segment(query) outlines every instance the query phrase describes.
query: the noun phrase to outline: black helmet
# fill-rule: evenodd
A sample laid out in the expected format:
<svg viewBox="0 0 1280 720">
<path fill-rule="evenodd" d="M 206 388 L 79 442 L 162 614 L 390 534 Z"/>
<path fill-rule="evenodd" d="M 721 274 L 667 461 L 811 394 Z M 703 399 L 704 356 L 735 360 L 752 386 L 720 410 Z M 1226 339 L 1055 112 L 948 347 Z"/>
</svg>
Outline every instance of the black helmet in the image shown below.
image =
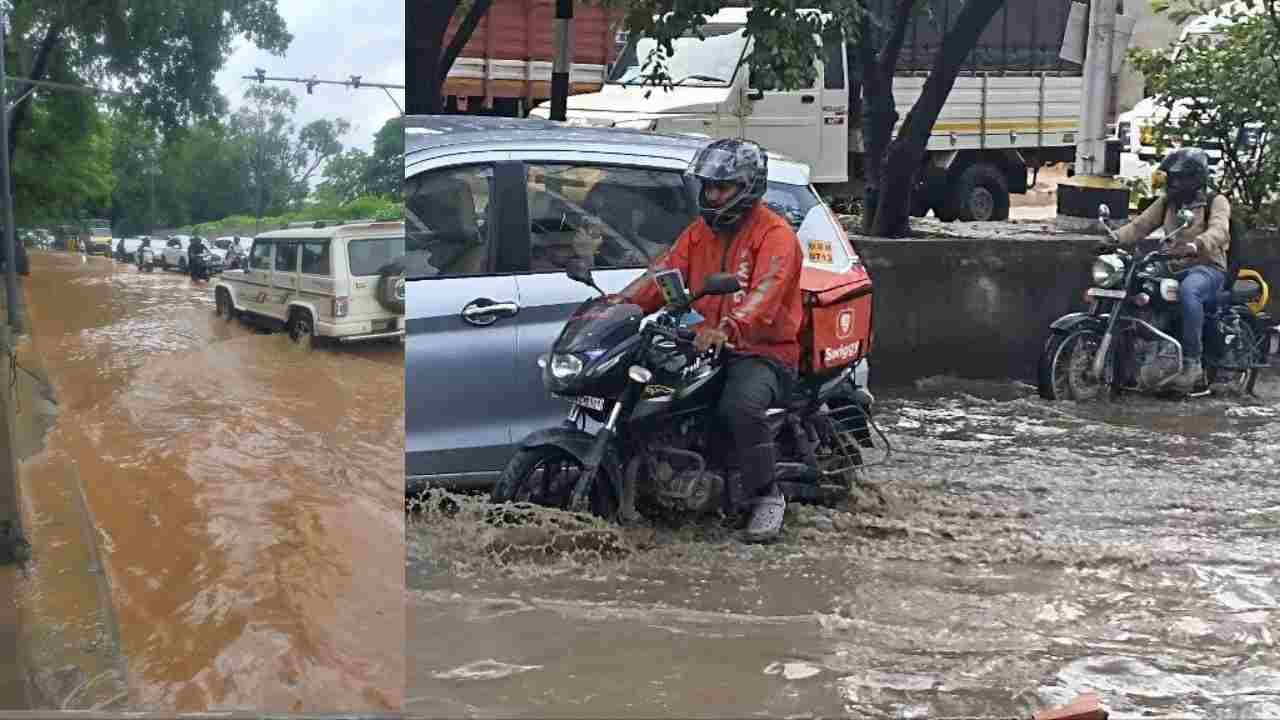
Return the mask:
<svg viewBox="0 0 1280 720">
<path fill-rule="evenodd" d="M 711 143 L 698 152 L 691 163 L 687 172 L 704 182 L 733 182 L 739 184 L 739 191 L 720 207 L 710 207 L 706 200 L 705 189 L 699 192 L 699 209 L 704 221 L 714 230 L 726 230 L 736 225 L 750 208 L 765 195 L 767 184 L 767 152 L 755 142 L 738 139 L 721 139 Z"/>
<path fill-rule="evenodd" d="M 1192 147 L 1174 149 L 1162 162 L 1158 168 L 1167 175 L 1167 193 L 1170 200 L 1180 206 L 1191 204 L 1207 186 L 1209 178 L 1209 158 L 1203 149 Z"/>
</svg>

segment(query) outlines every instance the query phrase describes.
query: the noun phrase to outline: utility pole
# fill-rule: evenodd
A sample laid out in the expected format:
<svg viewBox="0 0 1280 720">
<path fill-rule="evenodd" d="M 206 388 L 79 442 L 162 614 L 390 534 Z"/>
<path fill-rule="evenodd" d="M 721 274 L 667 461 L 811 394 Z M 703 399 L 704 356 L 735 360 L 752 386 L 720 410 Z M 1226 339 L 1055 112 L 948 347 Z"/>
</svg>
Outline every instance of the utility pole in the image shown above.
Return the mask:
<svg viewBox="0 0 1280 720">
<path fill-rule="evenodd" d="M 1116 0 L 1094 0 L 1090 3 L 1088 42 L 1083 70 L 1083 100 L 1081 116 L 1081 130 L 1076 149 L 1075 173 L 1082 176 L 1104 176 L 1106 152 L 1106 122 L 1111 90 L 1112 60 L 1116 21 Z"/>
<path fill-rule="evenodd" d="M 567 112 L 567 99 L 569 92 L 570 71 L 572 64 L 572 36 L 573 4 L 572 0 L 556 0 L 555 18 L 553 22 L 554 53 L 551 83 L 551 96 L 550 119 L 554 121 L 565 121 Z"/>
<path fill-rule="evenodd" d="M 1082 64 L 1083 78 L 1080 123 L 1075 152 L 1074 176 L 1059 184 L 1057 196 L 1057 225 L 1064 230 L 1102 233 L 1098 225 L 1100 206 L 1106 204 L 1114 220 L 1123 220 L 1128 217 L 1129 191 L 1108 166 L 1108 147 L 1117 144 L 1107 131 L 1113 89 L 1112 76 L 1119 70 L 1135 19 L 1118 13 L 1119 0 L 1089 0 L 1086 17 L 1084 3 L 1073 3 L 1061 57 Z"/>
<path fill-rule="evenodd" d="M 5 53 L 7 30 L 7 18 L 0 8 L 0 146 L 0 177 L 3 181 L 3 216 L 0 220 L 4 225 L 4 246 L 6 262 L 6 294 L 7 324 L 10 333 L 19 330 L 17 288 L 17 254 L 14 223 L 12 181 L 10 170 L 9 137 L 9 109 L 7 97 L 7 72 L 5 66 Z M 6 345 L 9 339 L 5 337 Z"/>
</svg>

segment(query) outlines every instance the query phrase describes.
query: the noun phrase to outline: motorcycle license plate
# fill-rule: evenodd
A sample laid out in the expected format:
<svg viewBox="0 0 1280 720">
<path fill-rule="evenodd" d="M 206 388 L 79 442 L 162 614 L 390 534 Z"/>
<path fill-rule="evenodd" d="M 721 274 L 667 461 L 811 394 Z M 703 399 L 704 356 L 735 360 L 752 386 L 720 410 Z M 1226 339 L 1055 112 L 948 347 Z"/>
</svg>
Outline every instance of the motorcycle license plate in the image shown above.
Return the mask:
<svg viewBox="0 0 1280 720">
<path fill-rule="evenodd" d="M 578 396 L 573 399 L 573 404 L 590 409 L 603 412 L 606 401 L 602 398 L 587 396 Z"/>
<path fill-rule="evenodd" d="M 1114 299 L 1125 299 L 1126 295 L 1125 290 L 1112 290 L 1097 288 L 1089 288 L 1087 292 L 1087 296 Z"/>
</svg>

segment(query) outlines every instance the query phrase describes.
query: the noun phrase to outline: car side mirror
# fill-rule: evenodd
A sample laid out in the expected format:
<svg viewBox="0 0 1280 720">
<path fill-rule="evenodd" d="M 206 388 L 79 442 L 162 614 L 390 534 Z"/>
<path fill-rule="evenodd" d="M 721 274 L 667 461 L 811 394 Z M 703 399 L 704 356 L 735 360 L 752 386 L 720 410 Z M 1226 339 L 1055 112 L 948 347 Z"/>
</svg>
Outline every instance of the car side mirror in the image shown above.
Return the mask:
<svg viewBox="0 0 1280 720">
<path fill-rule="evenodd" d="M 699 295 L 700 296 L 716 296 L 733 294 L 741 290 L 741 285 L 738 279 L 735 275 L 728 273 L 714 273 L 709 276 Z"/>
</svg>

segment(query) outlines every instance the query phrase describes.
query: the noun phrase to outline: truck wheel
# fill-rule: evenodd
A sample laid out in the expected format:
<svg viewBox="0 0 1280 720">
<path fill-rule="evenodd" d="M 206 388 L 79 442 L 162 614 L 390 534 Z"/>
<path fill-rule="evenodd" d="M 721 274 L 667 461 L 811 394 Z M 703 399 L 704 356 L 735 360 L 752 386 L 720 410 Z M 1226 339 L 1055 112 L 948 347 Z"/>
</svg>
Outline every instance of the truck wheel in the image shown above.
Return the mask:
<svg viewBox="0 0 1280 720">
<path fill-rule="evenodd" d="M 986 163 L 977 163 L 968 167 L 961 173 L 955 186 L 952 205 L 959 218 L 966 221 L 984 221 L 1007 220 L 1009 215 L 1010 200 L 1007 182 L 1002 172 L 993 165 Z"/>
</svg>

